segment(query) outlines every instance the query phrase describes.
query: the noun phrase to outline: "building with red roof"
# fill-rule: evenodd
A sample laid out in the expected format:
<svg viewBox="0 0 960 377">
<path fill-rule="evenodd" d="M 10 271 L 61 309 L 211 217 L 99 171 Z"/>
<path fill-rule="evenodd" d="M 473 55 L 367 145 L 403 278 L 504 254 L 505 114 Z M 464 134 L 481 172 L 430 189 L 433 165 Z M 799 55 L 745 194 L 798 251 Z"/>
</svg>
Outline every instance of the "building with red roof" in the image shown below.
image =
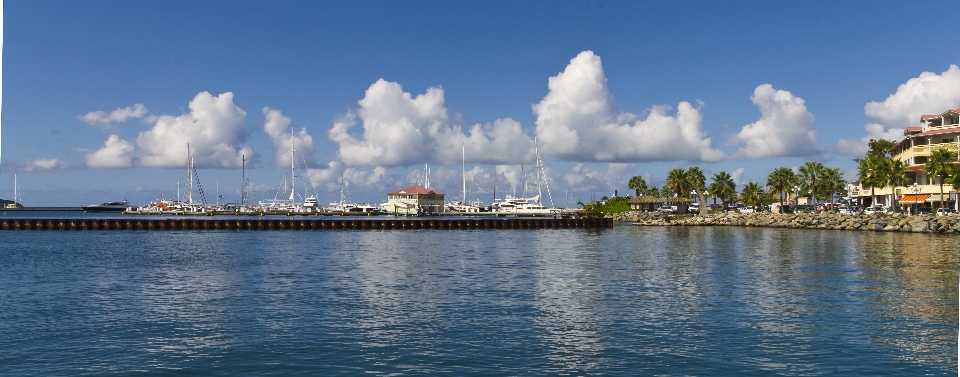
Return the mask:
<svg viewBox="0 0 960 377">
<path fill-rule="evenodd" d="M 445 195 L 441 192 L 428 188 L 417 185 L 388 193 L 387 202 L 383 206 L 388 213 L 409 215 L 416 214 L 438 214 L 443 211 Z"/>
<path fill-rule="evenodd" d="M 920 119 L 921 125 L 908 127 L 904 130 L 904 138 L 888 151 L 895 159 L 906 162 L 909 169 L 907 187 L 886 188 L 876 192 L 879 195 L 886 195 L 900 204 L 913 206 L 918 205 L 929 207 L 931 202 L 941 202 L 951 207 L 957 207 L 957 194 L 950 185 L 943 185 L 944 197 L 940 198 L 941 182 L 939 177 L 931 177 L 923 172 L 923 168 L 932 152 L 941 149 L 950 150 L 960 165 L 960 109 L 951 109 L 937 115 L 922 115 Z M 862 195 L 869 195 L 869 190 L 861 190 Z"/>
</svg>

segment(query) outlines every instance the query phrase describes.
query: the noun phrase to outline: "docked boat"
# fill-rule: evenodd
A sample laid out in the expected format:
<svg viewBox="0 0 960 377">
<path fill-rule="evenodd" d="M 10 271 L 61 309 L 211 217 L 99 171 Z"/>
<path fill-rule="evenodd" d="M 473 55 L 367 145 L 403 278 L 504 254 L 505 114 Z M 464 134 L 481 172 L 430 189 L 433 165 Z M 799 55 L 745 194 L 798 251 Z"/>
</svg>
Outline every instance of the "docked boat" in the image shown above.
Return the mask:
<svg viewBox="0 0 960 377">
<path fill-rule="evenodd" d="M 535 150 L 536 162 L 535 167 L 537 196 L 526 198 L 516 197 L 509 195 L 502 201 L 495 201 L 490 210 L 498 215 L 513 216 L 559 216 L 562 210 L 558 208 L 548 208 L 541 202 L 544 185 L 549 196 L 549 187 L 546 183 L 543 172 L 543 165 L 540 157 L 538 148 L 535 139 Z M 526 182 L 523 183 L 524 192 L 526 192 Z"/>
<path fill-rule="evenodd" d="M 126 211 L 131 207 L 126 199 L 118 202 L 106 202 L 101 204 L 95 205 L 89 205 L 81 208 L 86 212 L 122 212 Z"/>
<path fill-rule="evenodd" d="M 505 200 L 495 203 L 491 211 L 499 215 L 514 216 L 555 216 L 560 215 L 561 210 L 558 208 L 547 208 L 540 203 L 540 196 L 538 195 L 532 198 L 519 198 L 508 195 Z"/>
</svg>

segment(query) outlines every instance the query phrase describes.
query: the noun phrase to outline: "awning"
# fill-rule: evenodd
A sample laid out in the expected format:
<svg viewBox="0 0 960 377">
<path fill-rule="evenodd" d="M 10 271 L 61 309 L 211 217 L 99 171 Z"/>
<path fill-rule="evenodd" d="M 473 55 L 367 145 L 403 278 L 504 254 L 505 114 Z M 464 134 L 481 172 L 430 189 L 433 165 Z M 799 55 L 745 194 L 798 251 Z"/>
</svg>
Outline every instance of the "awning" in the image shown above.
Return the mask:
<svg viewBox="0 0 960 377">
<path fill-rule="evenodd" d="M 916 204 L 923 203 L 930 198 L 931 194 L 905 194 L 898 203 L 903 204 Z"/>
</svg>

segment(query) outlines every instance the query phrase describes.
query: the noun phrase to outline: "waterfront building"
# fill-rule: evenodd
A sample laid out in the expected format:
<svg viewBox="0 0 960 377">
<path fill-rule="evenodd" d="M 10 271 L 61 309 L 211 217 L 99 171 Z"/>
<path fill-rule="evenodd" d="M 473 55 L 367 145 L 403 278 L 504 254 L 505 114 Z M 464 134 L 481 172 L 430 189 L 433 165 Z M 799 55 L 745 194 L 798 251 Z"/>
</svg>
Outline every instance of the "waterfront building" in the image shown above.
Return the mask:
<svg viewBox="0 0 960 377">
<path fill-rule="evenodd" d="M 444 194 L 434 190 L 420 186 L 416 185 L 410 187 L 388 193 L 387 202 L 382 207 L 386 209 L 388 213 L 398 212 L 403 208 L 415 208 L 417 213 L 422 214 L 438 214 L 444 211 Z M 393 208 L 396 210 L 392 212 L 388 209 Z M 400 214 L 409 214 L 407 213 L 397 213 Z"/>
<path fill-rule="evenodd" d="M 951 109 L 935 115 L 922 115 L 920 119 L 921 125 L 908 127 L 904 131 L 904 138 L 888 151 L 895 159 L 906 162 L 909 168 L 908 178 L 905 186 L 878 188 L 873 189 L 877 198 L 876 203 L 887 206 L 896 205 L 929 207 L 936 202 L 941 202 L 943 207 L 957 208 L 957 192 L 948 184 L 943 184 L 943 197 L 941 197 L 940 177 L 931 177 L 924 172 L 923 168 L 932 152 L 941 149 L 949 150 L 957 159 L 960 148 L 960 109 Z M 860 188 L 858 196 L 870 198 L 871 190 L 866 188 Z"/>
<path fill-rule="evenodd" d="M 663 201 L 656 197 L 645 195 L 641 195 L 636 198 L 630 199 L 628 202 L 632 210 L 639 211 L 655 211 L 659 208 Z"/>
</svg>

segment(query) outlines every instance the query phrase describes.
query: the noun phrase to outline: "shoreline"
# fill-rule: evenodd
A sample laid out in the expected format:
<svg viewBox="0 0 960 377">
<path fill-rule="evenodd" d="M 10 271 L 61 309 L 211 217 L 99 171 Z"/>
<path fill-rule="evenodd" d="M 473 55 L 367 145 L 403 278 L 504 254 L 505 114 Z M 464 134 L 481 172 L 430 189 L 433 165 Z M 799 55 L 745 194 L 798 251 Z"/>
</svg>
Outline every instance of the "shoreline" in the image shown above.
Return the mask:
<svg viewBox="0 0 960 377">
<path fill-rule="evenodd" d="M 916 216 L 910 216 L 900 213 L 867 215 L 863 214 L 851 215 L 844 215 L 833 213 L 808 213 L 790 214 L 768 213 L 748 213 L 730 212 L 709 214 L 705 216 L 691 215 L 670 215 L 657 212 L 625 212 L 611 216 L 615 222 L 629 222 L 637 226 L 732 226 L 755 227 L 868 231 L 879 231 L 925 233 L 960 233 L 960 216 L 938 216 L 931 214 Z"/>
</svg>

